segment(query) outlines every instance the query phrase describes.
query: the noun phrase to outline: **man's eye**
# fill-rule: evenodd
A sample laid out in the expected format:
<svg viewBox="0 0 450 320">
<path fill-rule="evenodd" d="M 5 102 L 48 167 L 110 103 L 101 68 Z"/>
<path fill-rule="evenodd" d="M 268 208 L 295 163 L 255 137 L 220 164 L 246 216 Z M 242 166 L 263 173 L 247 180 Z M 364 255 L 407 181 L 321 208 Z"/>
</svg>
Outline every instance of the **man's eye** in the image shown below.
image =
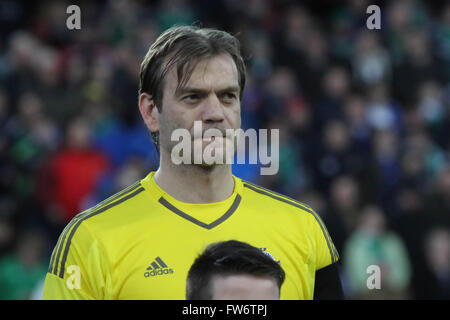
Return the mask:
<svg viewBox="0 0 450 320">
<path fill-rule="evenodd" d="M 190 102 L 195 101 L 199 99 L 199 96 L 196 94 L 190 94 L 192 95 L 188 95 L 184 97 L 183 96 L 183 100 L 188 101 L 186 102 Z"/>
<path fill-rule="evenodd" d="M 223 96 L 224 99 L 228 101 L 233 100 L 237 97 L 236 96 L 234 93 L 224 93 Z"/>
</svg>

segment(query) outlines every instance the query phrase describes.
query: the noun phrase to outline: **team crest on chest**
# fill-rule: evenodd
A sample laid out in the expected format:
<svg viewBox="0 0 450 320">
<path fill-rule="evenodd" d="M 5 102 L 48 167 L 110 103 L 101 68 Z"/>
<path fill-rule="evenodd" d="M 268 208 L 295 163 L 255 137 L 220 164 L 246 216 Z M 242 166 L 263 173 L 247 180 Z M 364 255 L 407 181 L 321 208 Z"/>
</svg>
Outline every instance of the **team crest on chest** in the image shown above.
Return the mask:
<svg viewBox="0 0 450 320">
<path fill-rule="evenodd" d="M 267 251 L 267 248 L 260 248 L 263 252 L 263 253 L 267 255 L 275 261 L 280 264 L 280 260 L 276 260 L 276 259 L 271 253 Z"/>
</svg>

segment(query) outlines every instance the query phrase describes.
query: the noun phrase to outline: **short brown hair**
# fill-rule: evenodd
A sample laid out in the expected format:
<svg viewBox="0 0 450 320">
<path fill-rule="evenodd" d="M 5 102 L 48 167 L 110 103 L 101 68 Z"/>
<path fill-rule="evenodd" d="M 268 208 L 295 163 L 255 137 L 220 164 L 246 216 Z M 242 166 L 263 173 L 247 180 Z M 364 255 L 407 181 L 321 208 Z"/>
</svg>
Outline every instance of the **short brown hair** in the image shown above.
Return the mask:
<svg viewBox="0 0 450 320">
<path fill-rule="evenodd" d="M 161 112 L 162 104 L 164 80 L 165 76 L 172 66 L 177 65 L 178 88 L 182 87 L 189 79 L 197 63 L 200 59 L 212 57 L 221 54 L 226 53 L 231 56 L 236 65 L 238 73 L 238 80 L 240 88 L 240 100 L 242 100 L 243 91 L 245 86 L 246 78 L 245 65 L 240 52 L 240 44 L 236 37 L 224 31 L 207 28 L 200 28 L 196 26 L 176 26 L 168 29 L 162 33 L 150 47 L 141 65 L 139 87 L 139 95 L 145 92 L 151 95 L 159 112 Z"/>
</svg>

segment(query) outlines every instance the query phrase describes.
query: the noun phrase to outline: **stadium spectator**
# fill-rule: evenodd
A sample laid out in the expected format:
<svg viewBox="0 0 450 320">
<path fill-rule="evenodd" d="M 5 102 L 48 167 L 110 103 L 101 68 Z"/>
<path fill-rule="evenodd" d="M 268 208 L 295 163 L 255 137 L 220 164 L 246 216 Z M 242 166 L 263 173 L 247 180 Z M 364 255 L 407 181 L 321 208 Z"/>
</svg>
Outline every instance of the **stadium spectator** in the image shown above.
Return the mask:
<svg viewBox="0 0 450 320">
<path fill-rule="evenodd" d="M 25 230 L 20 236 L 15 250 L 7 254 L 0 259 L 0 300 L 24 300 L 29 299 L 35 286 L 44 278 L 47 270 L 47 258 L 45 253 L 46 237 L 41 231 L 35 230 Z"/>
<path fill-rule="evenodd" d="M 349 237 L 356 228 L 361 208 L 362 197 L 360 193 L 361 192 L 357 182 L 351 175 L 340 175 L 331 182 L 328 209 L 325 216 L 325 220 L 330 224 L 329 231 L 335 240 L 335 244 L 339 252 L 343 252 L 344 245 Z"/>
<path fill-rule="evenodd" d="M 428 265 L 431 271 L 431 276 L 428 283 L 428 288 L 426 288 L 429 299 L 435 299 L 446 300 L 450 299 L 450 234 L 447 228 L 437 227 L 430 231 L 426 238 L 425 247 L 426 256 Z"/>
<path fill-rule="evenodd" d="M 67 129 L 66 134 L 66 143 L 63 148 L 59 151 L 49 160 L 48 165 L 42 168 L 44 176 L 39 187 L 41 191 L 40 196 L 45 197 L 48 202 L 60 216 L 60 220 L 66 223 L 82 210 L 82 201 L 94 191 L 100 178 L 107 173 L 109 162 L 106 156 L 92 148 L 90 140 L 91 138 L 91 129 L 88 119 L 81 117 L 72 120 Z"/>
<path fill-rule="evenodd" d="M 383 212 L 378 207 L 371 205 L 367 205 L 362 211 L 358 225 L 350 237 L 345 245 L 343 256 L 343 263 L 346 276 L 349 282 L 350 292 L 350 298 L 357 299 L 405 299 L 409 298 L 409 291 L 411 268 L 408 255 L 401 238 L 386 225 L 386 219 Z M 370 272 L 367 271 L 370 266 L 377 266 L 381 272 L 378 273 L 380 284 L 378 288 L 369 288 L 367 284 L 369 280 Z"/>
</svg>

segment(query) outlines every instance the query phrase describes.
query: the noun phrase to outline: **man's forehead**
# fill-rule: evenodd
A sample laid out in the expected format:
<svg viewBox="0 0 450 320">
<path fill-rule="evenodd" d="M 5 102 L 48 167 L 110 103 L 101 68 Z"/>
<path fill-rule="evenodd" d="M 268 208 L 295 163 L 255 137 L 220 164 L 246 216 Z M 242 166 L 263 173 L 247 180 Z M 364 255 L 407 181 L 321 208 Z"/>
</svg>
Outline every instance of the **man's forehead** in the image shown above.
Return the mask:
<svg viewBox="0 0 450 320">
<path fill-rule="evenodd" d="M 248 293 L 254 296 L 262 293 L 274 295 L 274 299 L 279 293 L 279 288 L 274 278 L 262 276 L 256 276 L 249 274 L 237 274 L 235 275 L 216 275 L 211 278 L 212 284 L 212 289 L 213 295 L 230 294 L 230 293 L 237 294 L 244 294 Z M 255 289 L 259 292 L 254 292 Z"/>
<path fill-rule="evenodd" d="M 202 89 L 221 89 L 229 87 L 239 87 L 238 72 L 235 62 L 228 54 L 223 54 L 215 56 L 201 59 L 197 61 L 193 61 L 192 70 L 191 74 L 183 74 L 180 76 L 188 78 L 183 79 L 179 79 L 177 73 L 177 65 L 171 68 L 166 77 L 166 88 L 170 90 L 173 93 L 180 89 L 186 87 Z M 184 72 L 190 68 L 185 68 Z"/>
</svg>

